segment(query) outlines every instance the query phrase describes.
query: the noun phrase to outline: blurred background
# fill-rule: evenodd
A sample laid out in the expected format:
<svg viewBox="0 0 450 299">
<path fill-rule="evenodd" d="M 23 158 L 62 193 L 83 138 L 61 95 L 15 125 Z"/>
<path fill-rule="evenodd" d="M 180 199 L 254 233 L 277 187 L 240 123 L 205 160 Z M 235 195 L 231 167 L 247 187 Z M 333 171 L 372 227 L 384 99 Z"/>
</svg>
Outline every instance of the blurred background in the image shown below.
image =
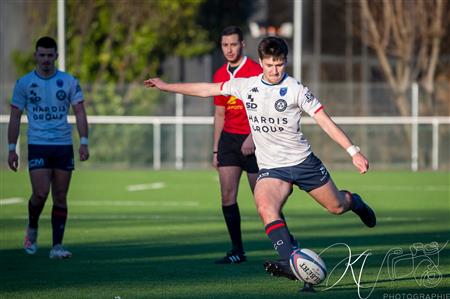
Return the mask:
<svg viewBox="0 0 450 299">
<path fill-rule="evenodd" d="M 212 81 L 212 74 L 224 61 L 218 44 L 221 30 L 228 25 L 239 25 L 245 33 L 246 55 L 257 60 L 256 47 L 261 38 L 271 34 L 283 37 L 289 43 L 288 71 L 313 91 L 336 121 L 362 149 L 369 159 L 373 169 L 405 170 L 433 170 L 448 171 L 450 167 L 450 8 L 449 0 L 406 0 L 402 1 L 334 0 L 69 0 L 63 1 L 29 0 L 2 0 L 0 4 L 0 120 L 2 168 L 6 167 L 7 142 L 6 133 L 11 95 L 16 79 L 34 69 L 33 54 L 36 40 L 45 34 L 58 39 L 63 34 L 64 43 L 59 39 L 59 67 L 75 75 L 80 81 L 84 92 L 90 125 L 90 143 L 91 159 L 85 163 L 78 163 L 77 167 L 176 169 L 210 169 L 212 158 L 214 105 L 213 101 L 145 90 L 142 83 L 147 77 L 160 76 L 170 81 Z M 330 169 L 353 169 L 352 164 L 344 150 L 340 149 L 308 116 L 304 118 L 303 131 L 312 144 L 314 151 Z M 21 127 L 20 148 L 21 162 L 26 164 L 26 122 Z M 78 146 L 78 137 L 74 129 L 74 143 Z"/>
</svg>

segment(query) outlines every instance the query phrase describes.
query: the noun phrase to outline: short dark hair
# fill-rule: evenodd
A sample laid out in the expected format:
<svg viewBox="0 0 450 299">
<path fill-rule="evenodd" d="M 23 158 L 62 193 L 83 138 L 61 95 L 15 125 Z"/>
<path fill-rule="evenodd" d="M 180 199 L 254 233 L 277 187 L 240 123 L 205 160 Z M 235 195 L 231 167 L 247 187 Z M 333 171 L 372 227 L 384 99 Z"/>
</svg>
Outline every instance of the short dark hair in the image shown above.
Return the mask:
<svg viewBox="0 0 450 299">
<path fill-rule="evenodd" d="M 40 47 L 48 49 L 53 48 L 57 51 L 57 45 L 56 41 L 52 38 L 47 36 L 46 36 L 39 38 L 39 39 L 36 43 L 36 50 Z"/>
<path fill-rule="evenodd" d="M 261 59 L 269 57 L 286 59 L 288 54 L 288 47 L 286 43 L 282 38 L 271 36 L 267 37 L 266 37 L 262 40 L 261 41 L 258 46 L 258 54 L 260 59 Z"/>
<path fill-rule="evenodd" d="M 229 26 L 225 28 L 224 28 L 221 34 L 221 39 L 222 39 L 223 36 L 229 36 L 227 35 L 237 34 L 240 42 L 244 41 L 243 40 L 243 35 L 242 31 L 239 27 L 235 26 L 231 25 L 233 26 Z M 220 39 L 220 43 L 221 41 Z"/>
</svg>

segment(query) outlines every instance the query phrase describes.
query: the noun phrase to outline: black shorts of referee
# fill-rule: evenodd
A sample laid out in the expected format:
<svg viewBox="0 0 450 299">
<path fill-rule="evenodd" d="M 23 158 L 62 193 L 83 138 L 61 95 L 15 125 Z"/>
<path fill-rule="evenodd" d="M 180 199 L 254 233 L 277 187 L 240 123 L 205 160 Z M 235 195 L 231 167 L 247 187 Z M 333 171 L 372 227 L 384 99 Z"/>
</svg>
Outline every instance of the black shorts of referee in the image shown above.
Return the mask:
<svg viewBox="0 0 450 299">
<path fill-rule="evenodd" d="M 241 168 L 248 173 L 256 173 L 259 171 L 256 158 L 254 154 L 246 156 L 242 154 L 241 149 L 242 145 L 246 138 L 247 138 L 248 134 L 238 134 L 230 133 L 222 131 L 219 141 L 218 146 L 218 167 L 231 166 L 237 166 Z"/>
</svg>

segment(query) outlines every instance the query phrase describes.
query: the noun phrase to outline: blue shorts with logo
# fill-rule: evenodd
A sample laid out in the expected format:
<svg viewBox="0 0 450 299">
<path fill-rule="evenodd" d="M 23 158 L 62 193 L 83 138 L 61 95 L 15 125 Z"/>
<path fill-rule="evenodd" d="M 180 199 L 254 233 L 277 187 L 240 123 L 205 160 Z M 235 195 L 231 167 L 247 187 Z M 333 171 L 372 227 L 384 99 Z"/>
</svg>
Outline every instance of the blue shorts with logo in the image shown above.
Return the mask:
<svg viewBox="0 0 450 299">
<path fill-rule="evenodd" d="M 74 160 L 73 145 L 44 145 L 28 144 L 28 165 L 29 171 L 37 169 L 59 169 L 63 170 L 70 171 L 74 170 Z"/>
<path fill-rule="evenodd" d="M 298 186 L 302 190 L 309 192 L 327 183 L 330 179 L 330 175 L 320 159 L 316 157 L 312 152 L 304 161 L 297 165 L 270 169 L 262 169 L 259 171 L 257 181 L 266 178 L 275 178 Z"/>
</svg>

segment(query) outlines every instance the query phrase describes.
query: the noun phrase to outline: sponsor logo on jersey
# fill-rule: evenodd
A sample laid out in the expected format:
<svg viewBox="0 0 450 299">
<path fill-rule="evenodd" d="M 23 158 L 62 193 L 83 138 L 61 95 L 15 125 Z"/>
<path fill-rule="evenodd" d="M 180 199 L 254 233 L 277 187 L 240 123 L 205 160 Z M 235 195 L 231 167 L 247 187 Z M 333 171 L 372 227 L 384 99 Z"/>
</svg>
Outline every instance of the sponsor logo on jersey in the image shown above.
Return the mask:
<svg viewBox="0 0 450 299">
<path fill-rule="evenodd" d="M 252 102 L 248 102 L 244 103 L 246 104 L 247 111 L 248 110 L 256 111 L 257 108 L 257 104 L 256 104 Z"/>
<path fill-rule="evenodd" d="M 245 103 L 247 110 L 256 111 L 257 107 L 257 105 L 258 104 L 254 103 L 254 99 L 252 95 L 253 94 L 249 94 L 248 93 L 247 98 L 250 102 L 247 102 Z"/>
<path fill-rule="evenodd" d="M 67 114 L 67 110 L 65 106 L 49 106 L 51 107 L 45 106 L 43 107 L 38 105 L 34 105 L 31 111 L 33 112 L 32 119 L 38 121 L 43 121 L 60 120 L 64 118 Z"/>
<path fill-rule="evenodd" d="M 76 89 L 76 93 L 81 92 L 81 86 L 78 84 L 77 83 Z"/>
<path fill-rule="evenodd" d="M 305 95 L 307 102 L 310 102 L 315 98 L 311 91 L 308 90 L 306 94 Z"/>
<path fill-rule="evenodd" d="M 57 86 L 61 88 L 61 86 L 62 88 L 64 84 L 63 80 L 59 79 L 56 81 Z"/>
<path fill-rule="evenodd" d="M 274 106 L 277 111 L 282 112 L 286 110 L 287 106 L 287 102 L 283 99 L 280 99 L 276 101 Z"/>
<path fill-rule="evenodd" d="M 36 91 L 30 90 L 30 95 L 29 99 L 32 104 L 35 104 L 39 102 L 40 100 L 41 102 L 41 97 L 36 94 L 38 93 L 34 92 Z"/>
<path fill-rule="evenodd" d="M 253 87 L 250 91 L 250 92 L 255 93 L 259 93 L 259 92 L 257 87 Z"/>
<path fill-rule="evenodd" d="M 225 107 L 226 107 L 226 110 L 240 110 L 244 109 L 240 102 L 240 101 L 237 100 L 239 99 L 233 96 L 230 96 Z"/>
<path fill-rule="evenodd" d="M 250 124 L 253 132 L 263 133 L 267 133 L 272 132 L 272 133 L 285 131 L 283 126 L 288 124 L 288 122 L 287 118 L 281 118 L 265 117 L 263 116 L 259 117 L 255 115 L 255 116 L 250 115 L 248 118 Z"/>
<path fill-rule="evenodd" d="M 288 88 L 287 87 L 283 87 L 282 89 L 281 87 L 279 94 L 280 92 L 280 96 L 282 96 L 286 95 Z"/>
<path fill-rule="evenodd" d="M 30 87 L 31 88 L 36 88 L 39 86 L 37 84 L 33 82 Z"/>
<path fill-rule="evenodd" d="M 56 98 L 61 101 L 65 100 L 67 95 L 65 91 L 63 90 L 58 90 L 56 94 Z"/>
<path fill-rule="evenodd" d="M 235 105 L 236 103 L 237 98 L 233 96 L 230 96 L 227 102 L 227 105 Z"/>
</svg>

